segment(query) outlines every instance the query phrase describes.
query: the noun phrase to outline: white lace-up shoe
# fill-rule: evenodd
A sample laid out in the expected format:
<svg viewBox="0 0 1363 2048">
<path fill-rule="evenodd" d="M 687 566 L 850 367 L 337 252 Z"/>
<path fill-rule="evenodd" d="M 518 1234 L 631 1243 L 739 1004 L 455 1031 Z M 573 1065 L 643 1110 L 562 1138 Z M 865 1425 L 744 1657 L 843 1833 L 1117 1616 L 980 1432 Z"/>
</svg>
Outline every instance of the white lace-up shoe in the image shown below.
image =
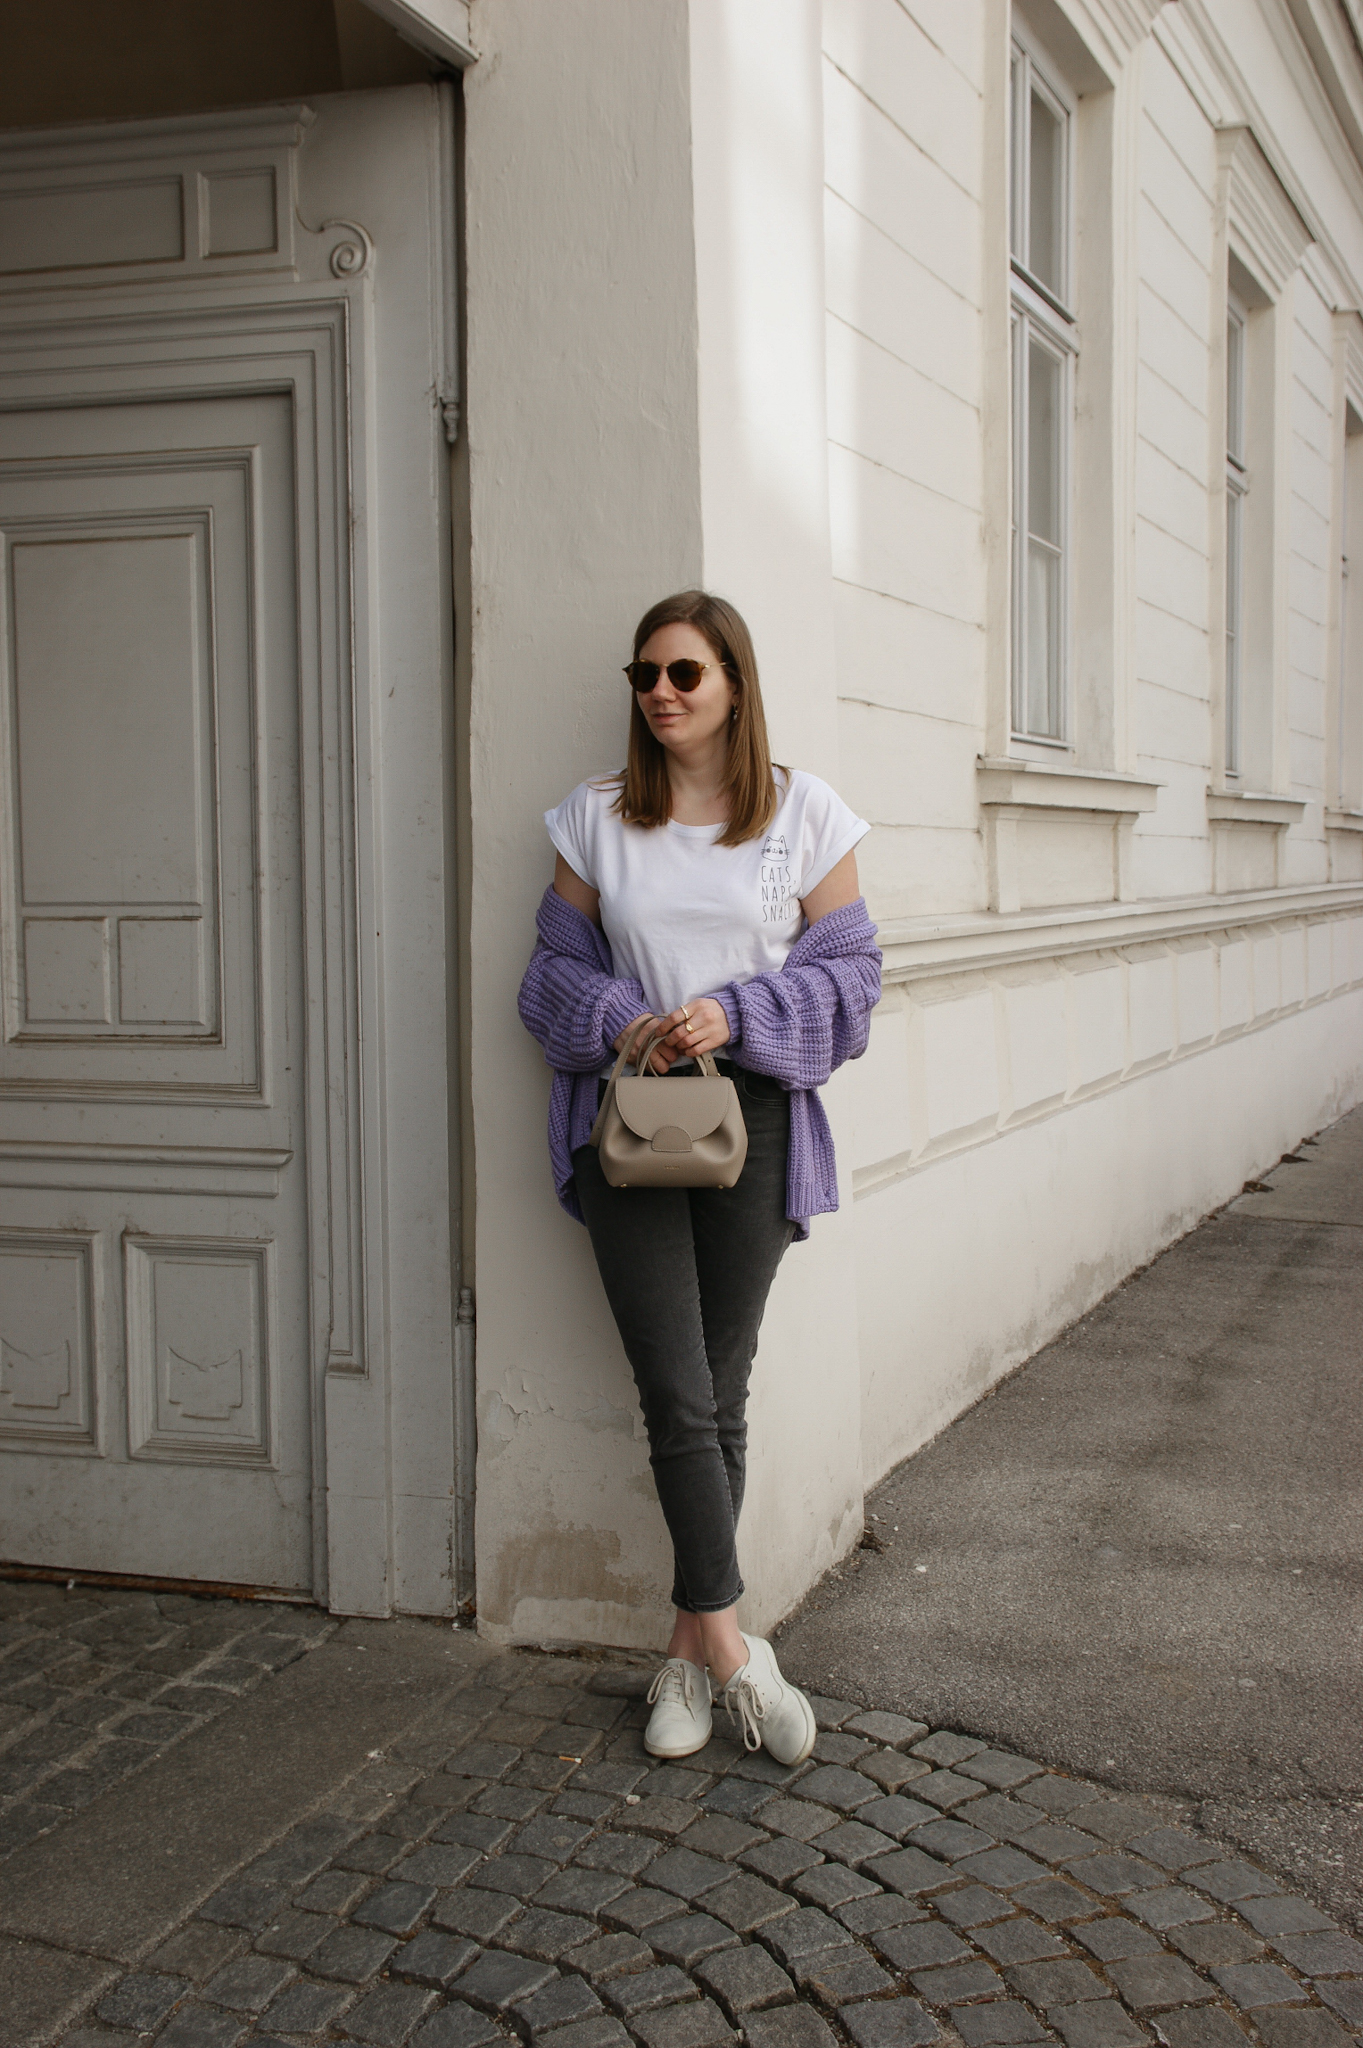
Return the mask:
<svg viewBox="0 0 1363 2048">
<path fill-rule="evenodd" d="M 706 1746 L 712 1734 L 712 1709 L 710 1683 L 706 1672 L 683 1658 L 669 1658 L 656 1676 L 646 1697 L 653 1710 L 645 1731 L 644 1744 L 650 1754 L 661 1757 L 685 1757 Z"/>
<path fill-rule="evenodd" d="M 731 1717 L 739 1719 L 746 1749 L 764 1747 L 777 1762 L 790 1767 L 800 1763 L 811 1754 L 818 1733 L 814 1715 L 806 1697 L 783 1678 L 769 1642 L 742 1634 L 749 1660 L 728 1680 L 721 1698 Z"/>
</svg>

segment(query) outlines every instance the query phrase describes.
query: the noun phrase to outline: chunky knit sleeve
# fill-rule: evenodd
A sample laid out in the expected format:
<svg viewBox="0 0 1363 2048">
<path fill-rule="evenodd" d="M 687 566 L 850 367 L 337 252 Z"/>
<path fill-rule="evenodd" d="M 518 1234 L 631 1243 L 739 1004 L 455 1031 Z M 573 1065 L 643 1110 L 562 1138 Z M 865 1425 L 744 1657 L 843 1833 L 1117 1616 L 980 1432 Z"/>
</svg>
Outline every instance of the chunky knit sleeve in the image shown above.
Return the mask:
<svg viewBox="0 0 1363 2048">
<path fill-rule="evenodd" d="M 561 1072 L 594 1072 L 612 1057 L 614 1039 L 649 1008 L 639 981 L 617 979 L 553 951 L 541 942 L 533 953 L 520 988 L 518 1008 L 522 1022 L 543 1047 L 547 1064 Z"/>
<path fill-rule="evenodd" d="M 543 1047 L 548 1065 L 562 1073 L 588 1073 L 598 1070 L 612 1055 L 614 1039 L 649 1008 L 640 982 L 612 975 L 609 947 L 598 927 L 551 889 L 546 890 L 536 917 L 538 938 L 519 991 L 518 1009 L 522 1022 Z"/>
<path fill-rule="evenodd" d="M 871 1013 L 881 994 L 881 957 L 864 903 L 861 898 L 821 918 L 802 935 L 782 968 L 714 991 L 730 1022 L 731 1043 L 748 1069 L 772 1076 L 791 1089 L 805 1090 L 821 1086 L 844 1061 L 861 1056 L 868 1044 Z"/>
</svg>

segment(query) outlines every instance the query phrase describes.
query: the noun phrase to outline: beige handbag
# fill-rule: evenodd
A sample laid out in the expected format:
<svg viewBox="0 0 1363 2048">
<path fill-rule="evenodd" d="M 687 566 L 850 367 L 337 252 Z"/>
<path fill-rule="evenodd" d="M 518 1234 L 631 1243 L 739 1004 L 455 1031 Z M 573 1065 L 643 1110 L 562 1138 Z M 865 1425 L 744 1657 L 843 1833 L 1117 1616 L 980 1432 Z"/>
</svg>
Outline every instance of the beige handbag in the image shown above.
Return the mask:
<svg viewBox="0 0 1363 2048">
<path fill-rule="evenodd" d="M 642 1047 L 634 1076 L 621 1073 L 644 1034 L 642 1027 L 628 1037 L 613 1069 L 589 1141 L 597 1147 L 604 1178 L 614 1187 L 733 1187 L 746 1160 L 748 1137 L 734 1081 L 720 1074 L 710 1054 L 696 1054 L 697 1075 L 658 1076 L 647 1065 L 663 1034 L 653 1030 Z"/>
</svg>

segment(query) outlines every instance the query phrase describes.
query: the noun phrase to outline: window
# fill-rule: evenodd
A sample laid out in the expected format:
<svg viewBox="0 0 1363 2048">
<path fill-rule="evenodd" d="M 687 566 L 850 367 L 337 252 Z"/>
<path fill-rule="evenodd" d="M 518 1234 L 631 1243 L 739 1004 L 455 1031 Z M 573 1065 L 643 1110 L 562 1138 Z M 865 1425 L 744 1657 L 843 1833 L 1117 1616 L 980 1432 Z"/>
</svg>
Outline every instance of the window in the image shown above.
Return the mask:
<svg viewBox="0 0 1363 2048">
<path fill-rule="evenodd" d="M 1231 293 L 1227 304 L 1226 396 L 1225 695 L 1225 769 L 1228 780 L 1240 777 L 1242 756 L 1243 690 L 1244 530 L 1249 477 L 1246 461 L 1245 405 L 1247 320 L 1244 305 Z"/>
<path fill-rule="evenodd" d="M 1339 632 L 1334 730 L 1330 735 L 1334 760 L 1326 800 L 1345 812 L 1355 813 L 1363 808 L 1363 419 L 1352 403 L 1345 404 L 1344 481 L 1341 529 Z"/>
<path fill-rule="evenodd" d="M 1011 75 L 1010 220 L 1012 271 L 1012 408 L 1013 430 L 1012 574 L 1012 722 L 1017 738 L 1064 745 L 1067 725 L 1067 626 L 1069 606 L 1069 518 L 1072 398 L 1078 335 L 1071 307 L 1072 107 L 1029 43 L 1014 40 Z"/>
</svg>

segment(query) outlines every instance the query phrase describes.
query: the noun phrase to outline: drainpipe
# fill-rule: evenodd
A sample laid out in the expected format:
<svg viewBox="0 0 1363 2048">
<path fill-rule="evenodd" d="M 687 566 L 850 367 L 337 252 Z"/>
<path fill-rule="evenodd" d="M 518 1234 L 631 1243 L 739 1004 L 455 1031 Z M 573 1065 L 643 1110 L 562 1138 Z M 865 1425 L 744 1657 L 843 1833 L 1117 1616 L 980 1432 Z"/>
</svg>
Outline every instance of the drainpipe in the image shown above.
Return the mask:
<svg viewBox="0 0 1363 2048">
<path fill-rule="evenodd" d="M 474 1515 L 476 1452 L 476 1324 L 473 1290 L 462 1286 L 459 1291 L 454 1350 L 456 1467 L 455 1570 L 456 1611 L 459 1618 L 471 1620 L 476 1611 L 476 1586 L 474 1568 Z"/>
</svg>

